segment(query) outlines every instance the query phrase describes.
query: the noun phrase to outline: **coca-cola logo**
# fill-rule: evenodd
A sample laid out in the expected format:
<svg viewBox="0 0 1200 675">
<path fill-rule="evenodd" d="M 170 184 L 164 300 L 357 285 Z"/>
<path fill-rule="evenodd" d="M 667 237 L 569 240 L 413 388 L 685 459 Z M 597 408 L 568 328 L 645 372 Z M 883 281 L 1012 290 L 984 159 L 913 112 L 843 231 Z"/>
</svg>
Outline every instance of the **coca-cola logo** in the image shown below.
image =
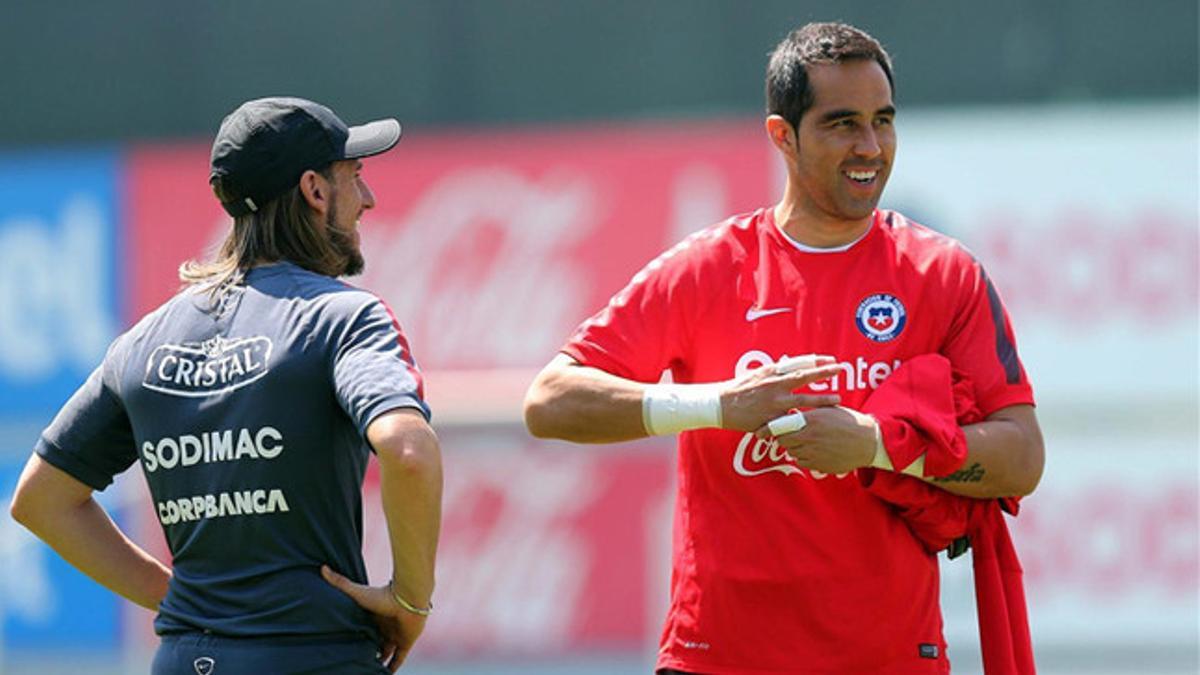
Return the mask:
<svg viewBox="0 0 1200 675">
<path fill-rule="evenodd" d="M 826 478 L 830 474 L 798 467 L 788 453 L 775 440 L 758 438 L 754 433 L 746 433 L 740 441 L 733 457 L 733 469 L 740 476 L 751 477 L 777 472 L 787 475 L 798 474 L 802 476 L 818 480 Z M 841 473 L 833 475 L 839 479 L 845 478 L 850 473 Z"/>
<path fill-rule="evenodd" d="M 604 216 L 596 198 L 594 181 L 588 175 L 570 174 L 536 180 L 504 167 L 474 167 L 448 174 L 426 189 L 400 222 L 378 223 L 362 230 L 363 246 L 368 263 L 362 283 L 388 300 L 403 323 L 425 368 L 466 368 L 543 362 L 585 313 L 592 271 L 571 258 L 580 241 L 586 239 Z"/>
</svg>

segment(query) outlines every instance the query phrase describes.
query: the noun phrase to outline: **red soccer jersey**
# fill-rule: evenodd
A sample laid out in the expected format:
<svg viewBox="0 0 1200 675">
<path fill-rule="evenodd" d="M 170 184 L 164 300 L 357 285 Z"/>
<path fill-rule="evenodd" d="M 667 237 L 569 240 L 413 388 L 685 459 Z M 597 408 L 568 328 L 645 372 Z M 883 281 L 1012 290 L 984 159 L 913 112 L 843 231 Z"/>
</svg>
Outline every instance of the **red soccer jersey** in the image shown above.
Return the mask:
<svg viewBox="0 0 1200 675">
<path fill-rule="evenodd" d="M 667 368 L 677 383 L 724 381 L 787 356 L 812 353 L 836 355 L 843 372 L 810 390 L 841 394 L 843 405 L 856 408 L 902 361 L 924 353 L 940 352 L 974 384 L 976 400 L 984 415 L 1014 404 L 1033 403 L 1032 392 L 1017 356 L 1007 314 L 980 265 L 955 241 L 888 211 L 876 211 L 869 233 L 845 250 L 815 252 L 796 245 L 774 225 L 773 209 L 761 209 L 700 231 L 651 262 L 601 311 L 581 325 L 562 350 L 578 362 L 642 382 L 656 382 Z M 940 612 L 938 565 L 883 502 L 868 494 L 851 475 L 826 475 L 798 468 L 776 444 L 741 432 L 711 429 L 680 433 L 670 606 L 656 666 L 700 673 L 948 673 Z"/>
</svg>

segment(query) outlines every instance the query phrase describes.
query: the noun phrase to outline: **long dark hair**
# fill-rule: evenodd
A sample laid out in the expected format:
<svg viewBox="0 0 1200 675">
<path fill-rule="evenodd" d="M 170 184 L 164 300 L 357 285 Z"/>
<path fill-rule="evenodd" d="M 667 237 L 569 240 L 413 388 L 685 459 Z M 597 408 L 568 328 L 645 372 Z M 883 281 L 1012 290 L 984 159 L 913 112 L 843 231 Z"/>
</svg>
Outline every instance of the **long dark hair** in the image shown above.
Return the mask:
<svg viewBox="0 0 1200 675">
<path fill-rule="evenodd" d="M 354 245 L 328 221 L 322 221 L 309 205 L 298 185 L 251 213 L 236 217 L 228 234 L 213 259 L 208 261 L 188 260 L 179 267 L 179 278 L 187 285 L 207 287 L 216 295 L 226 288 L 240 283 L 245 273 L 257 264 L 286 260 L 311 271 L 333 277 L 356 272 L 354 262 L 361 259 Z M 333 184 L 333 171 L 331 165 L 317 171 Z M 214 179 L 213 189 L 219 200 L 223 197 L 219 179 Z M 331 197 L 331 215 L 336 197 L 335 192 Z"/>
</svg>

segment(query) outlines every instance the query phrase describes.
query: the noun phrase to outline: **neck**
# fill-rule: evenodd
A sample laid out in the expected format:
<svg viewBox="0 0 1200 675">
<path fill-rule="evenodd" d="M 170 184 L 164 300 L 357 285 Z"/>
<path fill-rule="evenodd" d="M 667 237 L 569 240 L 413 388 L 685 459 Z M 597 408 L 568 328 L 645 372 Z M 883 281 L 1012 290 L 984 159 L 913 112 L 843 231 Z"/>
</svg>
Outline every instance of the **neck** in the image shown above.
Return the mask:
<svg viewBox="0 0 1200 675">
<path fill-rule="evenodd" d="M 816 248 L 834 248 L 852 243 L 863 236 L 871 226 L 874 216 L 874 212 L 861 219 L 853 220 L 838 219 L 830 216 L 795 194 L 789 185 L 782 200 L 774 208 L 775 222 L 788 237 L 804 245 Z"/>
</svg>

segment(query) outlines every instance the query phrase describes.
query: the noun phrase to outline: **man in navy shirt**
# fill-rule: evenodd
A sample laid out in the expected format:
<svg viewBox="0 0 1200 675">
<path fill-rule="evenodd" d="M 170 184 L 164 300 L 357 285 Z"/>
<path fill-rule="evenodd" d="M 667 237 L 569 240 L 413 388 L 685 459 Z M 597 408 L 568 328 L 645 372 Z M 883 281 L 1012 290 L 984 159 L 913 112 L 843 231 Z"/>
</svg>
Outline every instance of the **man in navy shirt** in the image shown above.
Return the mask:
<svg viewBox="0 0 1200 675">
<path fill-rule="evenodd" d="M 375 199 L 361 176 L 362 158 L 388 151 L 399 141 L 400 126 L 393 118 L 349 128 L 326 107 L 298 98 L 271 98 L 247 102 L 224 119 L 213 147 L 210 183 L 234 223 L 215 261 L 186 263 L 179 272 L 187 287 L 114 341 L 101 364 L 41 435 L 12 500 L 12 515 L 79 569 L 123 597 L 158 612 L 155 629 L 162 638 L 153 673 L 378 673 L 399 668 L 430 614 L 441 499 L 440 449 L 431 428 L 419 373 L 398 322 L 380 298 L 336 279 L 363 270 L 356 221 Z M 174 561 L 169 568 L 126 538 L 91 496 L 135 462 L 140 463 Z M 368 587 L 362 553 L 361 488 L 370 450 L 379 458 L 382 498 L 394 560 L 390 584 Z"/>
</svg>

